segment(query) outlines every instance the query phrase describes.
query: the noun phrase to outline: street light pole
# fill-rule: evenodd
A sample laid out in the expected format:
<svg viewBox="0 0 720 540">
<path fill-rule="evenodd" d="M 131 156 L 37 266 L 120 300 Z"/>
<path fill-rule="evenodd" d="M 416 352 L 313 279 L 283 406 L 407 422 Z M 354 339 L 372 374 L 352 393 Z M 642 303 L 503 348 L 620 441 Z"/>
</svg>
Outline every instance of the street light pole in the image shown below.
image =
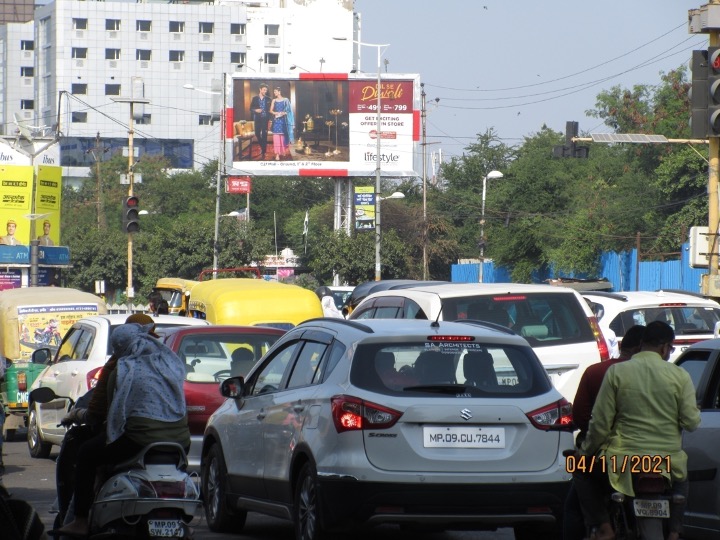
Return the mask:
<svg viewBox="0 0 720 540">
<path fill-rule="evenodd" d="M 483 177 L 482 197 L 481 208 L 481 219 L 480 223 L 481 227 L 480 236 L 480 277 L 479 282 L 483 282 L 484 277 L 483 272 L 484 259 L 485 239 L 484 226 L 485 228 L 485 208 L 487 185 L 487 179 L 498 179 L 503 177 L 503 175 L 500 171 L 493 170 Z"/>
</svg>

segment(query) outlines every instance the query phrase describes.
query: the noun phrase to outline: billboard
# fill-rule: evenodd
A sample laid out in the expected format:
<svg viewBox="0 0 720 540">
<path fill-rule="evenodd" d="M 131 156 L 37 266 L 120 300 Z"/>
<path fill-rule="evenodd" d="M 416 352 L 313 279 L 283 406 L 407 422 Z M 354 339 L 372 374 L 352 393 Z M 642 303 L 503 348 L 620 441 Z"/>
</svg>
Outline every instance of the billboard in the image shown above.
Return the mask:
<svg viewBox="0 0 720 540">
<path fill-rule="evenodd" d="M 419 75 L 382 74 L 379 92 L 381 126 L 378 130 L 378 79 L 365 74 L 305 73 L 295 76 L 283 74 L 238 74 L 233 74 L 228 90 L 226 138 L 231 141 L 232 174 L 322 176 L 367 176 L 376 174 L 378 159 L 382 176 L 403 177 L 418 177 L 419 160 L 416 151 L 420 136 L 420 90 Z M 380 136 L 380 151 L 378 156 L 378 131 Z"/>
</svg>

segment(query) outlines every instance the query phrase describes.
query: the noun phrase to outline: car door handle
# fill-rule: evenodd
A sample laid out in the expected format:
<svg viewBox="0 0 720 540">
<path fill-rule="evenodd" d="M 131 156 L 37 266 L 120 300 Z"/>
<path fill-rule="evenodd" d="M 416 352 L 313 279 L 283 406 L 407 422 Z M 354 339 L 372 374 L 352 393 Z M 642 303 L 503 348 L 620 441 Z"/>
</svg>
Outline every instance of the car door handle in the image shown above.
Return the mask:
<svg viewBox="0 0 720 540">
<path fill-rule="evenodd" d="M 79 370 L 73 370 L 71 373 L 72 376 L 77 376 L 79 374 Z"/>
<path fill-rule="evenodd" d="M 299 403 L 293 406 L 293 411 L 296 413 L 300 413 L 304 411 L 305 410 L 305 406 L 303 404 L 299 404 Z"/>
<path fill-rule="evenodd" d="M 60 371 L 59 370 L 55 370 L 54 372 L 53 370 L 53 374 L 56 378 L 60 373 Z"/>
<path fill-rule="evenodd" d="M 257 415 L 257 419 L 259 420 L 263 420 L 266 416 L 266 412 L 264 410 L 260 410 Z"/>
</svg>

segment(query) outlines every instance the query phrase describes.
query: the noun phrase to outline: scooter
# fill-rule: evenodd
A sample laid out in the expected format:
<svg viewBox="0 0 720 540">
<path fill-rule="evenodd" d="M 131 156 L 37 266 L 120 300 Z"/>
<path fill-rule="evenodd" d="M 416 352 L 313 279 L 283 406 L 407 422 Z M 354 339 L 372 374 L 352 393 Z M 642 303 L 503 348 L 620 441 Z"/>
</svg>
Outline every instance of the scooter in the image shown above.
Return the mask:
<svg viewBox="0 0 720 540">
<path fill-rule="evenodd" d="M 114 466 L 96 493 L 89 517 L 90 531 L 87 538 L 93 539 L 108 538 L 139 538 L 143 539 L 166 538 L 181 540 L 193 538 L 189 524 L 202 504 L 197 486 L 193 479 L 186 471 L 188 463 L 186 453 L 180 444 L 167 442 L 151 444 L 131 459 Z M 43 387 L 31 391 L 30 401 L 45 403 L 58 399 L 69 399 L 71 408 L 74 404 L 72 399 L 64 396 L 57 396 L 51 388 Z M 68 510 L 60 500 L 60 507 Z"/>
</svg>

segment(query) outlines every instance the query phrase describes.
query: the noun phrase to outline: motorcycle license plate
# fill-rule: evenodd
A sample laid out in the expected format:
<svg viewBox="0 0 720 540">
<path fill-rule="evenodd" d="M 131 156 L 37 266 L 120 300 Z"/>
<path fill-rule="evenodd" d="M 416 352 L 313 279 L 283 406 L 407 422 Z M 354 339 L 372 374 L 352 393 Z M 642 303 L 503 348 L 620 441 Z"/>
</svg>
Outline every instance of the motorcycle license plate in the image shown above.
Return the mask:
<svg viewBox="0 0 720 540">
<path fill-rule="evenodd" d="M 182 537 L 184 534 L 183 522 L 180 520 L 148 520 L 148 533 L 150 537 Z"/>
<path fill-rule="evenodd" d="M 646 518 L 670 518 L 670 506 L 668 500 L 656 500 L 634 499 L 633 502 L 635 516 Z"/>
</svg>

